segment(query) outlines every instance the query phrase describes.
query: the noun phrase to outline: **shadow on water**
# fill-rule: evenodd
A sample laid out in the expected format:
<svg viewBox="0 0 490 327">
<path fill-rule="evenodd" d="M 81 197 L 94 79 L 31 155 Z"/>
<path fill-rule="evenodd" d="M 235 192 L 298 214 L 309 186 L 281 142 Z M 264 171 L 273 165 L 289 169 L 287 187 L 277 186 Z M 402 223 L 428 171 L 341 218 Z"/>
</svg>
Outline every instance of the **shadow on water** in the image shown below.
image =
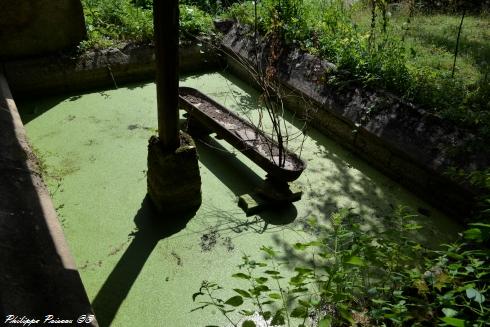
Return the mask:
<svg viewBox="0 0 490 327">
<path fill-rule="evenodd" d="M 111 92 L 115 88 L 99 87 L 79 92 L 70 92 L 66 94 L 49 96 L 41 99 L 34 97 L 35 98 L 29 97 L 21 98 L 16 100 L 19 112 L 21 116 L 23 124 L 27 124 L 55 107 L 65 101 L 74 102 L 80 99 L 85 95 L 99 93 L 97 94 L 107 100 L 111 100 Z M 145 88 L 150 82 L 138 82 L 121 85 L 120 84 L 119 89 L 134 90 Z"/>
<path fill-rule="evenodd" d="M 36 318 L 44 317 L 48 314 L 65 319 L 75 320 L 83 314 L 93 314 L 78 271 L 72 265 L 71 255 L 67 249 L 50 200 L 33 158 L 35 157 L 27 143 L 21 122 L 17 118 L 17 110 L 13 104 L 13 98 L 4 76 L 0 73 L 0 263 L 0 317 L 7 325 L 5 313 L 15 315 L 20 321 L 22 316 Z"/>
<path fill-rule="evenodd" d="M 304 198 L 311 200 L 301 218 L 296 218 L 295 224 L 303 224 L 305 219 L 314 213 L 319 214 L 318 218 L 327 224 L 331 214 L 338 211 L 340 207 L 351 207 L 362 219 L 367 229 L 375 233 L 379 233 L 392 225 L 392 217 L 394 210 L 399 206 L 408 206 L 413 214 L 418 215 L 417 221 L 425 227 L 416 236 L 417 240 L 425 244 L 436 246 L 440 244 L 454 239 L 462 228 L 457 222 L 441 215 L 439 211 L 413 196 L 403 187 L 383 174 L 356 154 L 331 139 L 323 133 L 310 126 L 307 120 L 305 129 L 305 119 L 296 115 L 286 110 L 284 117 L 287 122 L 293 126 L 292 132 L 302 138 L 297 132 L 304 131 L 309 139 L 300 150 L 293 147 L 297 142 L 292 142 L 288 148 L 297 153 L 302 150 L 302 159 L 307 160 L 308 166 L 301 179 L 304 187 Z M 226 72 L 219 73 L 232 84 L 238 87 L 244 91 L 247 103 L 255 102 L 256 107 L 259 92 L 251 86 L 238 80 Z M 207 166 L 219 178 L 224 180 L 219 171 L 213 171 L 213 164 Z M 310 107 L 310 103 L 305 99 L 305 106 Z M 233 192 L 238 195 L 242 189 Z M 227 185 L 233 190 L 232 185 Z"/>
<path fill-rule="evenodd" d="M 132 241 L 106 280 L 93 301 L 92 306 L 95 312 L 100 326 L 105 327 L 110 326 L 121 305 L 127 296 L 130 290 L 151 254 L 159 241 L 167 238 L 181 231 L 196 213 L 192 212 L 178 216 L 160 216 L 155 210 L 148 195 L 143 200 L 141 206 L 134 219 L 137 229 L 136 233 L 129 235 L 133 237 Z"/>
<path fill-rule="evenodd" d="M 21 117 L 23 124 L 26 124 L 34 120 L 67 99 L 70 99 L 70 97 L 62 96 L 58 96 L 56 97 L 52 97 L 45 99 L 41 101 L 32 100 L 18 101 L 18 105 L 19 113 Z"/>
<path fill-rule="evenodd" d="M 211 137 L 206 136 L 199 139 L 196 138 L 196 145 L 199 155 L 199 160 L 223 183 L 232 191 L 235 196 L 239 196 L 254 192 L 256 188 L 263 184 L 264 181 L 252 170 L 232 153 L 227 150 Z M 265 223 L 264 232 L 269 224 L 274 225 L 285 225 L 294 221 L 297 216 L 297 210 L 293 203 L 285 205 L 272 207 L 257 214 Z"/>
</svg>

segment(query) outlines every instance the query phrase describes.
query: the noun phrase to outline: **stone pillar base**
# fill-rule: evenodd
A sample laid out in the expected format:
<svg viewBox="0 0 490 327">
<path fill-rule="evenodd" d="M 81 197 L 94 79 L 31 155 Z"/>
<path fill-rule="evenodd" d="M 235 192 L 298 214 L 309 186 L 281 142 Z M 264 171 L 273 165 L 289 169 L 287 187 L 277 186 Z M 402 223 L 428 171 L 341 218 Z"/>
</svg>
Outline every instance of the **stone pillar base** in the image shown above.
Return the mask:
<svg viewBox="0 0 490 327">
<path fill-rule="evenodd" d="M 194 142 L 191 137 L 187 134 L 180 132 L 181 146 L 172 152 L 165 151 L 162 147 L 158 137 L 152 136 L 149 141 L 148 150 L 148 169 L 147 176 L 148 194 L 156 208 L 161 213 L 176 214 L 182 213 L 186 213 L 197 210 L 201 203 L 201 179 L 198 164 L 198 158 L 196 148 Z"/>
</svg>

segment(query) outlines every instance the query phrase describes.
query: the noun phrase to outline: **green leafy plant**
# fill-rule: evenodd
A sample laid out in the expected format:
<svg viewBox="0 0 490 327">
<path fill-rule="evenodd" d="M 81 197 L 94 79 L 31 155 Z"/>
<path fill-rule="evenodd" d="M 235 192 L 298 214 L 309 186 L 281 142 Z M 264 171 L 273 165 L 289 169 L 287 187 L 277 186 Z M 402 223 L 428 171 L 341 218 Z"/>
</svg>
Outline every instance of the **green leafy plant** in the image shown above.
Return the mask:
<svg viewBox="0 0 490 327">
<path fill-rule="evenodd" d="M 290 245 L 284 243 L 284 253 L 268 247 L 260 248 L 264 255 L 260 261 L 244 255 L 240 270 L 232 276 L 249 287 L 233 288 L 234 295 L 226 300 L 219 298 L 225 290 L 215 283 L 203 282 L 201 289 L 193 295 L 194 300 L 205 298 L 195 310 L 210 307 L 218 308 L 233 326 L 256 326 L 257 315 L 265 326 L 347 326 L 351 325 L 374 326 L 484 326 L 490 318 L 490 308 L 487 302 L 490 274 L 489 259 L 490 253 L 485 245 L 490 239 L 490 225 L 481 223 L 473 224 L 462 235 L 461 239 L 438 250 L 427 249 L 413 240 L 420 226 L 413 221 L 414 216 L 402 208 L 398 208 L 391 219 L 393 226 L 377 235 L 362 230 L 360 217 L 347 210 L 341 210 L 330 217 L 330 228 L 313 219 L 309 220 L 309 226 L 318 236 L 314 241 Z"/>
<path fill-rule="evenodd" d="M 121 42 L 129 41 L 136 42 L 151 42 L 153 39 L 153 24 L 152 1 L 140 0 L 103 0 L 99 1 L 91 0 L 83 0 L 84 11 L 88 36 L 88 40 L 82 42 L 80 46 L 80 50 L 86 50 L 92 48 L 105 48 L 116 45 Z M 193 39 L 198 36 L 204 34 L 211 34 L 213 27 L 211 14 L 205 12 L 198 7 L 185 4 L 179 5 L 180 11 L 180 27 L 183 39 L 188 38 Z"/>
<path fill-rule="evenodd" d="M 194 38 L 200 35 L 207 34 L 211 34 L 213 27 L 212 17 L 198 7 L 194 6 L 184 5 L 180 5 L 180 24 L 181 32 L 184 36 Z"/>
<path fill-rule="evenodd" d="M 99 1 L 89 0 L 83 0 L 82 2 L 84 9 L 88 38 L 81 46 L 83 49 L 92 48 L 104 48 L 125 40 L 142 41 L 149 41 L 152 37 L 153 31 L 152 11 L 136 6 L 129 0 L 103 0 Z"/>
</svg>

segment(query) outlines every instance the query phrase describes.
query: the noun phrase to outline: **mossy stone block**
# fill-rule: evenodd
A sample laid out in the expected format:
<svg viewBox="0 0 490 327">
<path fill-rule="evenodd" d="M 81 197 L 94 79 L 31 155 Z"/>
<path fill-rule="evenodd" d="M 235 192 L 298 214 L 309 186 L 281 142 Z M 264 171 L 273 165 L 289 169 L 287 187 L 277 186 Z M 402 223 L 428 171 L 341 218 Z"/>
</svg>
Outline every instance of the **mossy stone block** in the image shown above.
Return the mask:
<svg viewBox="0 0 490 327">
<path fill-rule="evenodd" d="M 85 22 L 83 12 L 83 8 L 80 0 L 0 0 L 0 58 L 4 57 L 9 58 L 24 56 L 34 56 L 62 50 L 68 47 L 77 45 L 82 40 L 86 37 Z"/>
<path fill-rule="evenodd" d="M 241 209 L 243 209 L 247 216 L 250 216 L 260 212 L 261 211 L 265 209 L 268 205 L 268 203 L 258 195 L 256 194 L 246 194 L 239 196 L 238 205 Z"/>
<path fill-rule="evenodd" d="M 157 209 L 160 213 L 184 213 L 195 210 L 200 206 L 202 200 L 201 191 L 201 178 L 198 163 L 198 157 L 195 145 L 191 137 L 181 131 L 181 146 L 174 151 L 165 151 L 162 146 L 158 138 L 154 136 L 150 138 L 148 149 L 148 171 L 147 175 L 148 189 L 148 194 Z"/>
</svg>

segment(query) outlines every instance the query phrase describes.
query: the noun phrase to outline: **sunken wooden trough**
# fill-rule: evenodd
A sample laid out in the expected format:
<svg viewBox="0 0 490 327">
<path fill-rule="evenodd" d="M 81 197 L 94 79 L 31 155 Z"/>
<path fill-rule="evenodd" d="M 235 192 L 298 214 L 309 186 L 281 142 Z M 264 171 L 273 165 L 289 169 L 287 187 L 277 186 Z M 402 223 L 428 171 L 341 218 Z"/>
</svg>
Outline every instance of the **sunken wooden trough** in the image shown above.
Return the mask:
<svg viewBox="0 0 490 327">
<path fill-rule="evenodd" d="M 279 165 L 279 146 L 277 142 L 265 134 L 255 126 L 245 120 L 210 98 L 193 88 L 185 87 L 179 87 L 179 94 L 180 106 L 190 114 L 189 119 L 193 121 L 197 120 L 198 124 L 213 132 L 233 146 L 268 173 L 268 178 L 280 183 L 295 181 L 301 174 L 306 167 L 306 163 L 288 149 L 284 149 L 284 165 Z"/>
</svg>

